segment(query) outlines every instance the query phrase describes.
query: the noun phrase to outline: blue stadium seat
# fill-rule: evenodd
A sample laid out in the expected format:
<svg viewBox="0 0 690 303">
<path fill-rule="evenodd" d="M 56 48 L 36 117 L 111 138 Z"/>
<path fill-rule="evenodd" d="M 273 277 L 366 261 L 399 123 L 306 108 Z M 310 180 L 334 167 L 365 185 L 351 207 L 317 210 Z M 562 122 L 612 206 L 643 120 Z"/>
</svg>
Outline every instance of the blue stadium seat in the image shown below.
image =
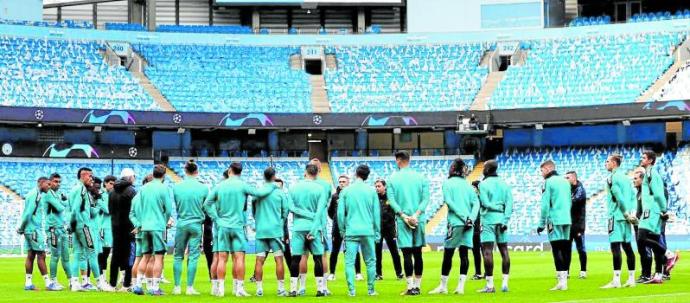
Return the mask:
<svg viewBox="0 0 690 303">
<path fill-rule="evenodd" d="M 338 70 L 326 70 L 325 77 L 328 95 L 334 112 L 394 112 L 417 111 L 466 110 L 473 101 L 488 73 L 488 67 L 479 65 L 483 53 L 489 48 L 489 44 L 459 44 L 455 45 L 412 45 L 390 46 L 328 47 L 325 53 L 336 55 Z"/>
<path fill-rule="evenodd" d="M 135 49 L 150 63 L 144 72 L 178 111 L 207 112 L 227 112 L 302 113 L 311 111 L 311 89 L 307 74 L 301 70 L 291 70 L 288 63 L 291 55 L 300 53 L 298 47 L 271 47 L 151 44 L 136 44 Z"/>
<path fill-rule="evenodd" d="M 35 39 L 0 36 L 0 74 L 14 74 L 14 76 L 0 78 L 0 92 L 5 106 L 32 106 L 43 107 L 136 110 L 161 110 L 152 98 L 124 67 L 113 67 L 108 65 L 99 52 L 106 48 L 103 42 L 89 41 L 75 41 L 51 39 Z"/>
</svg>

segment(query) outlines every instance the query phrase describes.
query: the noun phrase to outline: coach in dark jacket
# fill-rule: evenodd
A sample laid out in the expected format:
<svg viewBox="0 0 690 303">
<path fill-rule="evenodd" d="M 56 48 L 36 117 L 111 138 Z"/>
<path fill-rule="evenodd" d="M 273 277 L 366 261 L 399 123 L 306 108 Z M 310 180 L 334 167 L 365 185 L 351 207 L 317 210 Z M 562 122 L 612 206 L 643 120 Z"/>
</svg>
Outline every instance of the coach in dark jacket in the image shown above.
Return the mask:
<svg viewBox="0 0 690 303">
<path fill-rule="evenodd" d="M 119 272 L 124 270 L 124 278 L 123 287 L 131 287 L 131 272 L 130 255 L 133 253 L 132 248 L 134 242 L 134 238 L 131 232 L 134 228 L 129 219 L 129 214 L 131 207 L 132 200 L 137 192 L 133 185 L 135 181 L 135 175 L 132 169 L 126 168 L 121 171 L 120 179 L 115 183 L 113 191 L 109 194 L 109 208 L 111 216 L 113 235 L 113 242 L 110 275 L 110 282 L 111 286 L 116 287 Z"/>
<path fill-rule="evenodd" d="M 395 213 L 389 203 L 386 190 L 386 182 L 383 180 L 377 180 L 375 183 L 376 190 L 379 198 L 381 218 L 381 239 L 378 239 L 376 246 L 376 269 L 377 279 L 380 280 L 383 278 L 382 271 L 382 252 L 384 239 L 390 252 L 392 259 L 397 279 L 402 279 L 402 268 L 396 240 L 397 235 L 396 230 Z"/>
<path fill-rule="evenodd" d="M 587 264 L 587 255 L 584 240 L 586 225 L 586 202 L 587 196 L 583 184 L 579 181 L 578 181 L 576 172 L 571 171 L 566 173 L 566 179 L 571 183 L 571 198 L 572 202 L 571 213 L 572 222 L 570 240 L 572 246 L 572 241 L 575 241 L 580 263 L 581 270 L 579 278 L 583 279 L 587 276 L 586 272 Z M 567 264 L 570 264 L 570 256 L 568 256 Z"/>
</svg>

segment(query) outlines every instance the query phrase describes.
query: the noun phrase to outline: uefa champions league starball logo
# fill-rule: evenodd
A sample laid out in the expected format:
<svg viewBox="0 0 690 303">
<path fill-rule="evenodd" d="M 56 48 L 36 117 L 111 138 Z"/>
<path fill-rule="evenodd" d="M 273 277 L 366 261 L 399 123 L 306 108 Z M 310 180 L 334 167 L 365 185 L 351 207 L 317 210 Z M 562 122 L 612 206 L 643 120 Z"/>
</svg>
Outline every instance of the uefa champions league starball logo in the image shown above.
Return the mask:
<svg viewBox="0 0 690 303">
<path fill-rule="evenodd" d="M 137 157 L 138 153 L 138 151 L 136 147 L 130 147 L 128 151 L 128 155 L 132 158 L 133 158 Z"/>
<path fill-rule="evenodd" d="M 313 118 L 313 123 L 316 125 L 321 125 L 323 121 L 323 117 L 320 115 L 314 115 Z"/>
<path fill-rule="evenodd" d="M 44 112 L 41 110 L 36 110 L 34 114 L 35 119 L 38 120 L 42 120 L 44 117 Z"/>
<path fill-rule="evenodd" d="M 172 116 L 172 122 L 175 124 L 180 124 L 182 121 L 182 115 L 178 113 L 177 113 Z"/>
</svg>

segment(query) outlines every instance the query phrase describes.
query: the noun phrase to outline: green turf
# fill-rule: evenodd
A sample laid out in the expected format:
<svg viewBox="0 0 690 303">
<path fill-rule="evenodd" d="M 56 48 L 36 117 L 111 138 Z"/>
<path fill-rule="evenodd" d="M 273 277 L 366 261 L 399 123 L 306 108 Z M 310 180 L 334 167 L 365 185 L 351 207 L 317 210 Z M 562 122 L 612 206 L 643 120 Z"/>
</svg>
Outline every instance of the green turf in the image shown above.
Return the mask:
<svg viewBox="0 0 690 303">
<path fill-rule="evenodd" d="M 384 281 L 377 282 L 377 289 L 380 294 L 377 298 L 370 298 L 378 302 L 451 302 L 455 301 L 482 302 L 652 302 L 690 302 L 690 262 L 681 261 L 674 271 L 672 280 L 662 285 L 639 285 L 633 289 L 602 290 L 598 288 L 611 280 L 611 257 L 609 253 L 589 253 L 589 279 L 581 280 L 574 277 L 569 280 L 569 290 L 564 292 L 552 292 L 548 290 L 556 281 L 550 253 L 531 253 L 512 253 L 510 293 L 478 294 L 474 291 L 484 286 L 484 281 L 467 281 L 466 295 L 427 295 L 426 293 L 438 285 L 439 280 L 441 257 L 441 253 L 426 253 L 424 278 L 422 287 L 424 295 L 416 297 L 402 297 L 398 294 L 405 288 L 405 282 L 395 280 L 388 255 L 384 267 Z M 315 283 L 312 275 L 307 280 L 307 296 L 298 298 L 278 298 L 274 295 L 276 287 L 273 262 L 268 260 L 266 270 L 267 276 L 264 285 L 266 295 L 262 298 L 253 297 L 237 299 L 231 296 L 221 299 L 209 296 L 210 286 L 205 265 L 205 259 L 201 257 L 196 287 L 203 295 L 194 297 L 166 295 L 162 297 L 138 296 L 122 293 L 73 293 L 65 291 L 53 293 L 42 290 L 34 292 L 23 291 L 24 270 L 22 258 L 0 258 L 0 302 L 68 302 L 86 302 L 93 303 L 116 302 L 206 302 L 237 301 L 256 302 L 297 301 L 301 302 L 312 301 L 345 302 L 355 300 L 368 300 L 365 282 L 357 282 L 358 297 L 354 299 L 347 296 L 342 259 L 338 265 L 337 280 L 329 283 L 329 287 L 335 296 L 324 298 L 314 298 Z M 449 284 L 449 289 L 454 289 L 457 283 L 459 267 L 458 260 L 454 260 L 454 265 Z M 166 260 L 165 276 L 172 281 L 172 258 L 168 256 Z M 35 268 L 34 282 L 40 289 L 44 289 L 43 281 Z M 253 268 L 254 257 L 249 255 L 247 281 Z M 253 294 L 256 288 L 252 283 L 246 282 L 247 291 Z M 577 273 L 579 269 L 576 255 L 574 255 L 573 273 Z M 226 295 L 231 292 L 232 282 L 226 280 Z M 172 285 L 163 285 L 163 289 L 168 295 L 171 291 Z M 496 274 L 495 284 L 501 286 L 500 274 Z M 60 275 L 61 283 L 67 284 L 61 270 Z M 627 277 L 627 272 L 623 272 L 623 282 Z"/>
</svg>

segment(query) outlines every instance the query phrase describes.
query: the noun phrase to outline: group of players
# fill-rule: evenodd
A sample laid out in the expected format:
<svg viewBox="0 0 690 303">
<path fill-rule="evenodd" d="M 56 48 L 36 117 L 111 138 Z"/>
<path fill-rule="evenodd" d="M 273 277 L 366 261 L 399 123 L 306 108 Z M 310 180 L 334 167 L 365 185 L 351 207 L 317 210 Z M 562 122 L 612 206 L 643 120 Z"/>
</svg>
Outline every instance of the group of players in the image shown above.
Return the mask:
<svg viewBox="0 0 690 303">
<path fill-rule="evenodd" d="M 306 165 L 303 179 L 286 190 L 272 167 L 264 171 L 265 184 L 256 188 L 241 180 L 242 164 L 235 162 L 224 172 L 225 179 L 210 189 L 198 180 L 199 166 L 191 159 L 184 167 L 185 179 L 170 188 L 164 182 L 166 167 L 157 164 L 137 193 L 130 189 L 131 201 L 122 203 L 122 190 L 115 192 L 116 178 L 108 175 L 104 185 L 87 167 L 78 170 L 79 183 L 66 195 L 59 193 L 61 176 L 39 177 L 37 188 L 27 194 L 19 233 L 25 236 L 27 249 L 25 290 L 35 290 L 31 276 L 35 258 L 48 290 L 63 290 L 56 280 L 58 261 L 61 261 L 73 291 L 93 289 L 88 280 L 89 273 L 97 279 L 97 290 L 115 291 L 118 271 L 122 290 L 140 294 L 163 295 L 160 289 L 168 228 L 175 226 L 174 265 L 174 294 L 180 294 L 183 259 L 188 254 L 186 295 L 199 295 L 193 286 L 198 259 L 202 250 L 207 256 L 213 296 L 225 296 L 226 266 L 229 258 L 232 262 L 233 296 L 249 296 L 244 287 L 248 196 L 253 197 L 252 208 L 256 226 L 256 262 L 252 279 L 257 285 L 256 295 L 263 296 L 263 265 L 269 252 L 276 258 L 277 296 L 304 296 L 308 255 L 312 255 L 317 297 L 331 295 L 326 282 L 333 279 L 340 243 L 344 242 L 346 277 L 349 295 L 355 296 L 355 279 L 359 279 L 359 251 L 366 267 L 368 295 L 377 295 L 374 281 L 382 279 L 381 264 L 382 241 L 386 241 L 394 261 L 396 274 L 400 280 L 404 274 L 407 286 L 402 295 L 419 295 L 424 267 L 422 249 L 426 244 L 425 235 L 426 209 L 430 196 L 428 179 L 410 167 L 410 155 L 402 150 L 394 155 L 398 170 L 385 180 L 375 180 L 376 189 L 366 184 L 370 171 L 366 165 L 357 166 L 353 182 L 345 175 L 340 178 L 337 192 L 331 197 L 331 184 L 319 177 L 321 163 L 316 158 Z M 479 246 L 484 267 L 485 286 L 478 292 L 491 293 L 496 291 L 493 278 L 493 250 L 496 245 L 502 259 L 502 292 L 508 292 L 510 262 L 507 243 L 513 200 L 510 186 L 497 174 L 499 164 L 491 159 L 484 164 L 484 179 L 471 184 L 465 178 L 468 172 L 464 161 L 459 158 L 452 162 L 442 188 L 444 202 L 448 209 L 448 229 L 445 241 L 440 283 L 430 294 L 445 294 L 454 254 L 458 249 L 460 258 L 460 279 L 454 293 L 463 295 L 469 267 L 468 251 Z M 634 173 L 634 185 L 619 167 L 622 160 L 618 154 L 609 156 L 605 165 L 610 174 L 607 182 L 609 230 L 614 273 L 612 281 L 602 288 L 631 287 L 635 285 L 635 256 L 631 246 L 634 225 L 642 267 L 641 283 L 662 283 L 662 273 L 669 273 L 679 256 L 666 248 L 662 226 L 667 217 L 663 181 L 654 167 L 656 154 L 646 150 L 641 157 L 641 168 Z M 567 290 L 572 240 L 576 241 L 579 253 L 583 254 L 584 215 L 575 210 L 584 207 L 584 192 L 574 173 L 569 171 L 567 178 L 559 177 L 553 161 L 546 161 L 540 167 L 544 178 L 538 234 L 546 231 L 552 248 L 558 283 L 552 290 Z M 135 238 L 130 259 L 114 248 L 110 283 L 104 279 L 105 264 L 113 244 L 113 236 L 128 239 L 130 234 Z M 333 219 L 333 250 L 330 269 L 327 256 L 326 215 Z M 128 231 L 110 220 L 111 210 L 127 208 Z M 626 253 L 629 279 L 623 286 L 620 281 L 622 262 L 621 249 Z M 126 168 L 120 176 L 129 187 L 134 181 L 134 172 Z M 50 276 L 45 267 L 46 242 L 51 252 Z M 289 291 L 284 287 L 284 261 L 289 265 Z M 656 263 L 655 274 L 651 275 L 652 255 Z M 402 252 L 403 264 L 398 260 L 398 246 Z M 587 276 L 584 264 L 581 279 Z M 123 282 L 124 276 L 133 283 Z M 173 209 L 178 216 L 173 220 Z M 84 281 L 79 284 L 79 273 Z"/>
</svg>

